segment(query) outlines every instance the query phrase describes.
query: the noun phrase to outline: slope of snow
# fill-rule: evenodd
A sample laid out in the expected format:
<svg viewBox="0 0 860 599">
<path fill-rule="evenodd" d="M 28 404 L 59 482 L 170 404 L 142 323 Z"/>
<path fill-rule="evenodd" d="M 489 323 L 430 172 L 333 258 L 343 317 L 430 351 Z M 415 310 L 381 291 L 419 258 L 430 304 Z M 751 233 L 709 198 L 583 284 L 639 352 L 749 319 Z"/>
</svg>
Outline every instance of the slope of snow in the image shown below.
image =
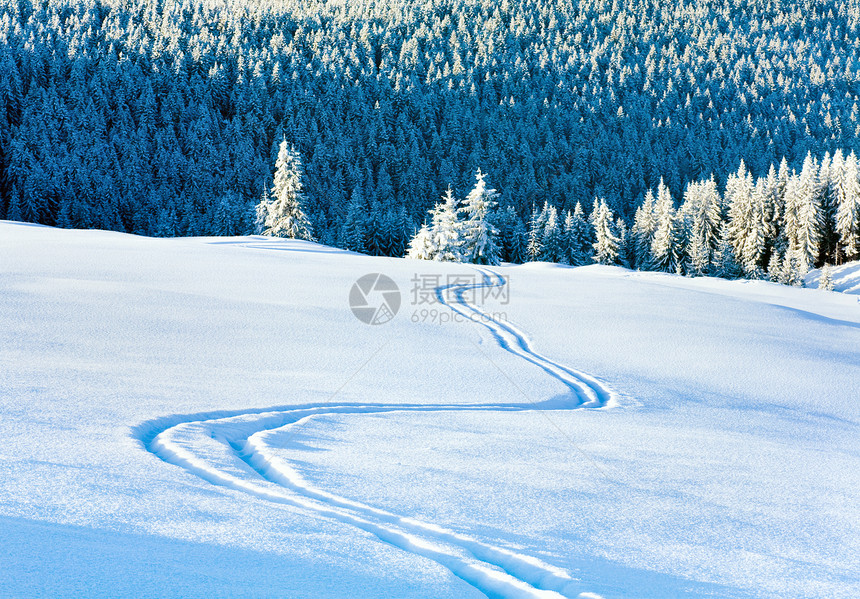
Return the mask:
<svg viewBox="0 0 860 599">
<path fill-rule="evenodd" d="M 860 443 L 860 306 L 853 297 L 761 283 L 690 279 L 604 267 L 508 266 L 480 275 L 470 267 L 365 257 L 304 242 L 251 238 L 150 239 L 97 231 L 70 231 L 0 222 L 0 549 L 0 597 L 111 596 L 469 597 L 473 596 L 662 597 L 854 597 L 860 595 Z M 441 304 L 412 304 L 413 279 L 463 275 L 477 286 L 493 284 L 493 272 L 510 278 L 510 302 L 488 301 L 478 309 L 498 316 L 499 323 L 473 322 L 464 283 L 440 291 Z M 404 293 L 399 314 L 385 325 L 367 326 L 348 307 L 349 290 L 360 275 L 387 273 Z"/>
<path fill-rule="evenodd" d="M 860 261 L 855 261 L 831 267 L 831 276 L 833 283 L 833 291 L 851 294 L 860 295 Z M 807 287 L 813 288 L 817 289 L 821 274 L 821 269 L 814 269 L 808 273 L 805 279 Z"/>
</svg>

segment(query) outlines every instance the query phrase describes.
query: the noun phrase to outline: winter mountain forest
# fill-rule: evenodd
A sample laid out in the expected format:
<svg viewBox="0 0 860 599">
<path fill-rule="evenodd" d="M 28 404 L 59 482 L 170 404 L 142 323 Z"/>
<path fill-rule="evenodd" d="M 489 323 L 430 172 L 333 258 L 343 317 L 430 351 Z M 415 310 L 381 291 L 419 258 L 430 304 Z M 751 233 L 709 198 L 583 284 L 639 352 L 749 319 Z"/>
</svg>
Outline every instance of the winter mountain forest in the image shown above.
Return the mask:
<svg viewBox="0 0 860 599">
<path fill-rule="evenodd" d="M 498 252 L 490 260 L 620 263 L 640 268 L 800 281 L 806 269 L 857 257 L 860 205 L 857 154 L 860 150 L 860 9 L 857 2 L 801 1 L 583 2 L 438 0 L 273 2 L 12 0 L 0 6 L 0 217 L 66 227 L 91 227 L 159 236 L 246 234 L 259 225 L 255 208 L 272 190 L 281 141 L 294 148 L 304 213 L 317 241 L 378 255 L 402 256 L 449 187 L 457 198 L 469 193 L 479 168 L 498 193 L 485 217 Z"/>
<path fill-rule="evenodd" d="M 1 0 L 0 25 L 0 599 L 167 597 L 331 599 L 858 599 L 860 589 L 860 0 Z"/>
</svg>

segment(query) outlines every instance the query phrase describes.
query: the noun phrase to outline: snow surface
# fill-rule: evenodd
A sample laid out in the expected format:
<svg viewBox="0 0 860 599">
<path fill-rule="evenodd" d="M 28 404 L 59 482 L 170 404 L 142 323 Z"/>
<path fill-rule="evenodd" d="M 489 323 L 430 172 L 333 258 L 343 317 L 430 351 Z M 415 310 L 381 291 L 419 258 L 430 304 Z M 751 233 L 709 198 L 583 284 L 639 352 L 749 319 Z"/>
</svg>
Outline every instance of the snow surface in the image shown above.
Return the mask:
<svg viewBox="0 0 860 599">
<path fill-rule="evenodd" d="M 607 267 L 570 268 L 541 264 L 474 270 L 467 266 L 367 257 L 304 242 L 258 238 L 151 239 L 100 231 L 70 231 L 0 222 L 0 549 L 0 597 L 88 596 L 409 597 L 860 597 L 860 307 L 855 296 L 753 282 L 693 279 Z M 475 286 L 498 285 L 494 272 L 510 278 L 510 303 L 491 301 L 476 309 L 500 315 L 499 322 L 429 322 L 419 310 L 474 316 L 465 283 L 438 291 L 443 305 L 413 305 L 410 292 L 415 275 L 474 276 Z M 400 313 L 385 325 L 367 326 L 354 317 L 346 303 L 353 281 L 372 271 L 388 274 L 404 292 Z M 853 276 L 849 266 L 833 272 L 836 286 Z"/>
<path fill-rule="evenodd" d="M 860 261 L 855 261 L 835 266 L 831 266 L 831 276 L 833 284 L 833 291 L 852 294 L 860 294 Z M 818 284 L 821 276 L 821 269 L 814 269 L 807 274 L 805 280 L 807 287 L 818 288 Z"/>
</svg>

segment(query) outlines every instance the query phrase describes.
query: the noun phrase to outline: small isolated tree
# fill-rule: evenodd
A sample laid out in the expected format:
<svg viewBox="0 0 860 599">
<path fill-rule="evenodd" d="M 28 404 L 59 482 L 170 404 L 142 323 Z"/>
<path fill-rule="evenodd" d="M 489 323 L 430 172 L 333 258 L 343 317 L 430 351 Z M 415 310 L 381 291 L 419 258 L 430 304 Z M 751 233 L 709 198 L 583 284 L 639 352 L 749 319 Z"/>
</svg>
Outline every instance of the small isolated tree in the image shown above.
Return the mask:
<svg viewBox="0 0 860 599">
<path fill-rule="evenodd" d="M 498 231 L 489 221 L 490 212 L 497 204 L 498 194 L 495 189 L 488 188 L 485 180 L 485 176 L 479 168 L 476 174 L 476 182 L 475 186 L 466 198 L 461 209 L 464 219 L 462 225 L 463 243 L 462 253 L 466 261 L 477 264 L 492 265 L 498 265 L 500 258 L 500 250 L 497 242 Z"/>
<path fill-rule="evenodd" d="M 256 213 L 263 216 L 263 235 L 314 241 L 311 225 L 304 211 L 304 197 L 302 180 L 303 174 L 301 159 L 297 151 L 288 145 L 284 137 L 280 145 L 273 185 L 270 198 L 263 197 Z"/>
<path fill-rule="evenodd" d="M 829 264 L 824 264 L 821 269 L 818 285 L 818 290 L 829 291 L 833 291 L 834 285 L 833 287 L 832 273 L 831 268 Z"/>
</svg>

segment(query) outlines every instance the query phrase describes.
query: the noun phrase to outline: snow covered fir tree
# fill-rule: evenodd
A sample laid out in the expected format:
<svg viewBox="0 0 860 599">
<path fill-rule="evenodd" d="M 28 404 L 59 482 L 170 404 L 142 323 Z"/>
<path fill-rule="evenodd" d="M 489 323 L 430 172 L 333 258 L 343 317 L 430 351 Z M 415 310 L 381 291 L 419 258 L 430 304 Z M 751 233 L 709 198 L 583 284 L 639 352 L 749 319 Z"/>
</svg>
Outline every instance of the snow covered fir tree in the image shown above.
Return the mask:
<svg viewBox="0 0 860 599">
<path fill-rule="evenodd" d="M 639 0 L 619 5 L 606 0 L 475 2 L 244 2 L 76 0 L 16 0 L 0 6 L 0 217 L 66 227 L 93 227 L 157 236 L 246 234 L 258 231 L 306 238 L 373 255 L 432 255 L 439 243 L 445 259 L 485 262 L 542 260 L 577 265 L 598 262 L 687 274 L 752 277 L 798 283 L 808 269 L 860 258 L 860 178 L 856 156 L 860 149 L 860 11 L 856 3 L 742 0 L 730 6 L 696 0 L 685 6 Z M 448 188 L 455 199 L 454 220 L 471 223 L 455 233 L 439 228 L 452 211 L 424 217 Z M 499 191 L 465 212 L 479 167 Z M 292 192 L 277 179 L 283 162 L 297 167 Z M 283 141 L 295 151 L 281 161 Z M 275 214 L 296 202 L 300 212 Z"/>
<path fill-rule="evenodd" d="M 304 198 L 302 183 L 303 174 L 301 160 L 295 149 L 288 146 L 286 139 L 282 139 L 280 146 L 271 196 L 265 194 L 256 208 L 257 232 L 264 235 L 314 241 L 311 226 L 304 211 Z"/>
</svg>

